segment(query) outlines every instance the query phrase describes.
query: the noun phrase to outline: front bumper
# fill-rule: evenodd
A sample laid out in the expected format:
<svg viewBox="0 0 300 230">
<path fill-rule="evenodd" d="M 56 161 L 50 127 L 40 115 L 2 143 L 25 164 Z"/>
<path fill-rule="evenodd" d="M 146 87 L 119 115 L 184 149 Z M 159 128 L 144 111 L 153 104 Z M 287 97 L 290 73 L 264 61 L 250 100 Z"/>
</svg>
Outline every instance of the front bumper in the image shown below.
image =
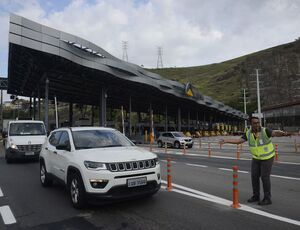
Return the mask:
<svg viewBox="0 0 300 230">
<path fill-rule="evenodd" d="M 85 187 L 86 193 L 88 197 L 93 198 L 104 200 L 125 199 L 142 196 L 155 193 L 160 189 L 161 183 L 161 174 L 160 165 L 156 165 L 156 167 L 152 168 L 137 170 L 117 172 L 112 172 L 108 170 L 102 170 L 98 171 L 86 170 L 82 174 Z M 128 187 L 127 182 L 128 179 L 140 178 L 145 176 L 147 179 L 147 184 L 145 185 L 134 187 Z M 107 180 L 108 182 L 104 188 L 95 188 L 91 186 L 90 180 Z"/>
<path fill-rule="evenodd" d="M 40 151 L 32 152 L 27 152 L 21 151 L 17 149 L 15 149 L 9 148 L 5 150 L 5 157 L 11 159 L 37 159 L 39 157 L 40 153 Z"/>
<path fill-rule="evenodd" d="M 147 185 L 136 187 L 130 188 L 126 186 L 128 185 L 120 185 L 112 187 L 112 188 L 105 193 L 86 193 L 86 196 L 89 201 L 94 203 L 98 201 L 102 202 L 103 201 L 113 201 L 126 200 L 130 199 L 137 198 L 149 195 L 154 194 L 159 191 L 160 187 L 161 187 L 161 183 L 158 184 L 157 181 L 149 181 L 148 180 Z"/>
</svg>

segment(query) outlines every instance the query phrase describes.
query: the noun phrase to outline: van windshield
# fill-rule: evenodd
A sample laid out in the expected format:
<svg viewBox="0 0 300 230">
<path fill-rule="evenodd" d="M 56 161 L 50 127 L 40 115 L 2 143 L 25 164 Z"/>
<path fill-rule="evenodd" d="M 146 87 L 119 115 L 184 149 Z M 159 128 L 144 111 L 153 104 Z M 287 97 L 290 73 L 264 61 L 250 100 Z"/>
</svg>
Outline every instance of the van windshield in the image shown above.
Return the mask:
<svg viewBox="0 0 300 230">
<path fill-rule="evenodd" d="M 37 135 L 46 135 L 45 129 L 43 123 L 11 123 L 10 126 L 9 131 L 9 135 L 12 136 L 20 136 Z"/>
</svg>

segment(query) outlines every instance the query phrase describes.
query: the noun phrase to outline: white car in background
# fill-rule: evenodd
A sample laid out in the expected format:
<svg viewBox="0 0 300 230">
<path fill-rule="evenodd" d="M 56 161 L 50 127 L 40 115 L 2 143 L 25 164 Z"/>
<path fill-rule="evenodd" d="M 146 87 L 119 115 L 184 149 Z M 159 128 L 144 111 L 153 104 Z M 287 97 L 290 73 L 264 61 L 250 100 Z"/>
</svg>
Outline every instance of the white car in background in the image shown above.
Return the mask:
<svg viewBox="0 0 300 230">
<path fill-rule="evenodd" d="M 159 162 L 157 156 L 150 152 L 136 146 L 121 133 L 115 129 L 96 127 L 76 127 L 72 128 L 62 128 L 52 131 L 49 137 L 43 147 L 40 156 L 40 179 L 42 186 L 46 187 L 52 184 L 54 178 L 65 184 L 69 193 L 72 203 L 75 208 L 80 208 L 84 206 L 86 202 L 94 199 L 101 200 L 108 200 L 125 199 L 153 195 L 160 189 L 161 183 L 161 174 Z"/>
<path fill-rule="evenodd" d="M 190 137 L 185 136 L 182 132 L 171 131 L 171 132 L 161 132 L 157 140 L 158 147 L 163 147 L 166 143 L 168 147 L 169 146 L 170 146 L 178 149 L 185 146 L 185 147 L 192 148 L 193 144 L 194 143 L 192 138 Z"/>
</svg>

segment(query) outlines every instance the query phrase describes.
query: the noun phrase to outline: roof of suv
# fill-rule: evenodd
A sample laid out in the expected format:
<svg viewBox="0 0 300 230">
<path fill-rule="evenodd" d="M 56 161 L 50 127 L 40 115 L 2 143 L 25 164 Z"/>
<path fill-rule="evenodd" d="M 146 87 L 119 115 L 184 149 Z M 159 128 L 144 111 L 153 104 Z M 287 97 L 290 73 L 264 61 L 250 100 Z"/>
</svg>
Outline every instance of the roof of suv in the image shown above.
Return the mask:
<svg viewBox="0 0 300 230">
<path fill-rule="evenodd" d="M 9 121 L 9 123 L 45 123 L 43 121 L 37 120 L 12 120 L 14 121 Z"/>
</svg>

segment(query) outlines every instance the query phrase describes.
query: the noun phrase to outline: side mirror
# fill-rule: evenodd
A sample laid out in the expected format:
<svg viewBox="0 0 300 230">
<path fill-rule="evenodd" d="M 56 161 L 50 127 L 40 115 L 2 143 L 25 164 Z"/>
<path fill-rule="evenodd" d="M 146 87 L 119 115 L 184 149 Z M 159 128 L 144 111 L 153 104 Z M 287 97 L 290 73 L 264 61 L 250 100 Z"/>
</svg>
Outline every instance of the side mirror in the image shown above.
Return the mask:
<svg viewBox="0 0 300 230">
<path fill-rule="evenodd" d="M 135 146 L 137 143 L 137 141 L 135 140 L 131 140 L 131 141 Z"/>
<path fill-rule="evenodd" d="M 62 150 L 69 151 L 71 150 L 71 147 L 70 146 L 65 144 L 63 144 L 56 146 L 57 151 L 58 150 Z"/>
<path fill-rule="evenodd" d="M 7 132 L 6 131 L 2 131 L 2 138 L 6 138 L 7 136 Z"/>
</svg>

